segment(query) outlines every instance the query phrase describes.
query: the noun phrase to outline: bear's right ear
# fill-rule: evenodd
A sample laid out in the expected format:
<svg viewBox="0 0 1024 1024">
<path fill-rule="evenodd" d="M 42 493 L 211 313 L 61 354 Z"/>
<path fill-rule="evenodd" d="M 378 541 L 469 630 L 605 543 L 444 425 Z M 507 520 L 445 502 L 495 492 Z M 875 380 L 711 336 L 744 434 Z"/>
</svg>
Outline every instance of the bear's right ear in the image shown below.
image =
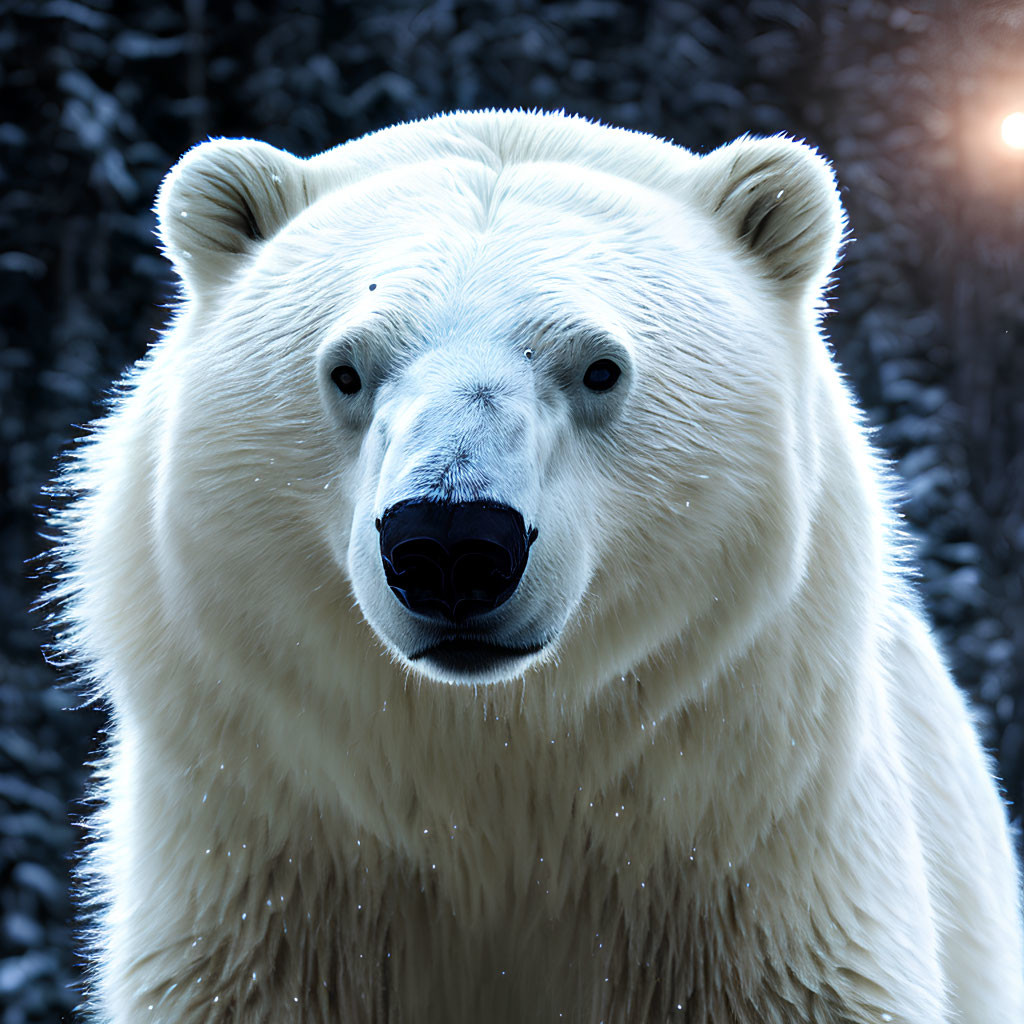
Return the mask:
<svg viewBox="0 0 1024 1024">
<path fill-rule="evenodd" d="M 160 239 L 166 253 L 189 290 L 200 295 L 214 291 L 234 274 L 241 262 L 309 204 L 304 164 L 300 159 L 264 143 L 252 140 L 218 139 L 195 146 L 172 169 L 162 183 L 155 205 Z"/>
</svg>

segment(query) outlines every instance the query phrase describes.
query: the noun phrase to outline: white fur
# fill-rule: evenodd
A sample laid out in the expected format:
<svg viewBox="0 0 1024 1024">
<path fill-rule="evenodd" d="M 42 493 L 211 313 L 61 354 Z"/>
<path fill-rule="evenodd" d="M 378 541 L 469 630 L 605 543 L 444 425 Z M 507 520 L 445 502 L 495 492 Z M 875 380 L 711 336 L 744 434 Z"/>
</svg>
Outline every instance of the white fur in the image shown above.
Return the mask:
<svg viewBox="0 0 1024 1024">
<path fill-rule="evenodd" d="M 66 645 L 88 664 L 114 715 L 90 885 L 98 896 L 93 1011 L 102 1022 L 683 1022 L 719 1024 L 1018 1024 L 1024 1017 L 1018 881 L 1003 807 L 963 705 L 900 573 L 884 479 L 817 328 L 821 293 L 835 260 L 843 222 L 830 170 L 809 149 L 784 139 L 741 140 L 702 159 L 653 138 L 558 115 L 487 112 L 401 125 L 303 161 L 254 142 L 212 141 L 194 149 L 169 176 L 158 201 L 162 239 L 186 286 L 178 314 L 81 454 L 69 482 L 81 492 L 66 520 Z M 501 637 L 543 636 L 545 648 L 504 670 L 459 679 L 407 659 L 421 629 L 389 593 L 375 546 L 381 509 L 423 488 L 455 501 L 480 491 L 521 508 L 539 532 L 518 591 L 493 616 Z M 588 360 L 614 356 L 625 372 L 614 390 L 597 397 L 578 384 Z M 332 366 L 358 362 L 364 391 L 343 397 L 329 383 Z M 490 413 L 466 397 L 482 383 L 496 390 Z M 463 453 L 435 480 L 432 461 Z"/>
</svg>

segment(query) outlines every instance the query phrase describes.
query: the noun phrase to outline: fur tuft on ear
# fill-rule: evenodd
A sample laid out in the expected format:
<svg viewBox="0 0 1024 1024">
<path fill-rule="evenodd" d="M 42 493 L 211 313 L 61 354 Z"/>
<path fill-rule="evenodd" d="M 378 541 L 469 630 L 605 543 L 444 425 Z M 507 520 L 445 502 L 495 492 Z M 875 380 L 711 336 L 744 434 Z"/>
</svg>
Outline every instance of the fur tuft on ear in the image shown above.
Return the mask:
<svg viewBox="0 0 1024 1024">
<path fill-rule="evenodd" d="M 725 223 L 728 236 L 734 240 L 738 248 L 754 257 L 764 275 L 786 289 L 799 290 L 811 284 L 820 288 L 836 264 L 846 222 L 832 170 L 826 161 L 807 145 L 782 137 L 759 139 L 743 137 L 701 158 L 696 166 L 697 192 L 709 212 Z"/>
<path fill-rule="evenodd" d="M 164 178 L 155 204 L 161 241 L 166 253 L 189 290 L 199 295 L 216 289 L 236 271 L 241 257 L 248 256 L 309 204 L 303 161 L 290 154 L 254 140 L 216 139 L 200 144 L 188 152 Z"/>
</svg>

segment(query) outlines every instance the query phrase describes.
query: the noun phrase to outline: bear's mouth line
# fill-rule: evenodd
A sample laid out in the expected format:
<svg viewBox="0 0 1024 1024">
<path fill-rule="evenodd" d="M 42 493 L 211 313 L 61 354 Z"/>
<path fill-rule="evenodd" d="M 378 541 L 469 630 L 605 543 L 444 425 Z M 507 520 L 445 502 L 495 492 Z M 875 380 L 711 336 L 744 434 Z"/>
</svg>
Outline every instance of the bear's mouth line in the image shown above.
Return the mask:
<svg viewBox="0 0 1024 1024">
<path fill-rule="evenodd" d="M 433 657 L 466 657 L 499 660 L 532 655 L 542 650 L 547 644 L 543 640 L 521 645 L 509 645 L 498 643 L 470 635 L 454 635 L 446 636 L 407 656 L 412 661 Z"/>
</svg>

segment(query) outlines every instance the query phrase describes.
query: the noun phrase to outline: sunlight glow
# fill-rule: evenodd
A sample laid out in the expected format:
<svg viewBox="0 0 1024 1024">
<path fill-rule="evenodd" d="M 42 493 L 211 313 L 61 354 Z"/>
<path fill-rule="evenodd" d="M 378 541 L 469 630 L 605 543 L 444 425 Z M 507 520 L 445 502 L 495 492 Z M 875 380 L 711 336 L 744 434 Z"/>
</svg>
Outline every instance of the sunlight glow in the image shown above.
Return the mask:
<svg viewBox="0 0 1024 1024">
<path fill-rule="evenodd" d="M 1007 115 L 1002 122 L 1001 131 L 1002 138 L 1006 145 L 1015 149 L 1024 149 L 1024 112 L 1018 111 Z"/>
</svg>

